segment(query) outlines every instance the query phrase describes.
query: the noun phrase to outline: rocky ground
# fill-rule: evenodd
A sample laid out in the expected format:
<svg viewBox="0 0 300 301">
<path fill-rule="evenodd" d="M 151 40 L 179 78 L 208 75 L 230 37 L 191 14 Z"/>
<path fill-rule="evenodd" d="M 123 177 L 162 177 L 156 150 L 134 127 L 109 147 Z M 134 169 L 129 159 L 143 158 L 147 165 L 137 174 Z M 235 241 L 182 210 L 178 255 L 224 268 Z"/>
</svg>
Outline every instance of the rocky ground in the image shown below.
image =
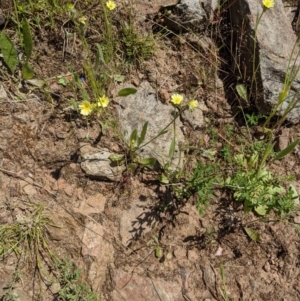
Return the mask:
<svg viewBox="0 0 300 301">
<path fill-rule="evenodd" d="M 56 102 L 49 102 L 43 93 L 28 84 L 18 86 L 16 78 L 1 78 L 0 111 L 0 226 L 12 225 L 17 221 L 23 230 L 34 229 L 35 223 L 40 223 L 40 232 L 44 234 L 48 248 L 60 258 L 66 258 L 82 271 L 80 279 L 103 300 L 188 301 L 244 300 L 251 301 L 269 300 L 290 301 L 300 300 L 300 256 L 298 228 L 299 216 L 280 221 L 273 217 L 263 220 L 252 214 L 244 215 L 242 206 L 217 190 L 204 216 L 199 214 L 195 206 L 196 196 L 180 202 L 172 195 L 170 185 L 161 185 L 150 170 L 133 174 L 118 170 L 99 175 L 96 166 L 86 166 L 88 158 L 98 152 L 120 152 L 123 148 L 109 129 L 105 134 L 97 120 L 86 121 L 79 115 L 69 114 L 62 102 L 73 97 L 72 92 L 56 84 L 55 77 L 67 74 L 69 63 L 76 69 L 80 48 L 75 48 L 67 63 L 62 57 L 61 52 L 63 42 L 58 32 L 56 37 L 42 36 L 34 48 L 40 58 L 32 66 L 38 77 L 46 78 Z M 168 102 L 172 93 L 180 91 L 199 100 L 200 106 L 193 116 L 185 116 L 177 123 L 178 140 L 199 147 L 200 141 L 204 141 L 204 148 L 221 148 L 224 142 L 226 124 L 235 124 L 234 99 L 226 100 L 223 84 L 210 64 L 217 47 L 206 36 L 200 45 L 191 34 L 185 33 L 181 38 L 171 36 L 158 40 L 155 54 L 138 69 L 126 75 L 126 83 L 112 85 L 113 109 L 120 118 L 121 131 L 130 130 L 150 120 L 149 136 L 166 121 L 172 107 Z M 0 300 L 39 300 L 95 300 L 91 299 L 75 299 L 58 297 L 58 293 L 63 286 L 49 266 L 51 257 L 45 248 L 34 249 L 35 245 L 24 245 L 21 258 L 15 254 L 3 257 L 0 263 Z M 296 175 L 294 185 L 299 189 L 300 170 L 299 165 L 300 156 L 297 151 L 271 168 L 282 175 Z M 149 28 L 149 16 L 156 18 L 162 1 L 140 2 L 137 6 L 141 25 Z M 278 140 L 285 145 L 299 136 L 299 126 L 286 126 Z M 114 96 L 120 88 L 134 86 L 138 92 L 124 100 Z M 170 139 L 149 146 L 149 151 L 159 151 L 162 159 L 165 155 L 166 144 Z M 249 225 L 261 236 L 258 241 L 251 240 L 244 229 Z M 1 1 L 0 7 L 6 15 L 12 7 L 10 1 Z M 214 141 L 208 130 L 215 127 L 219 134 Z M 36 262 L 43 262 L 39 270 L 36 266 Z M 39 214 L 47 218 L 43 224 Z M 0 247 L 0 256 L 7 251 Z M 37 252 L 40 257 L 32 259 Z M 208 76 L 204 78 L 203 69 Z M 16 279 L 16 270 L 20 273 Z"/>
</svg>

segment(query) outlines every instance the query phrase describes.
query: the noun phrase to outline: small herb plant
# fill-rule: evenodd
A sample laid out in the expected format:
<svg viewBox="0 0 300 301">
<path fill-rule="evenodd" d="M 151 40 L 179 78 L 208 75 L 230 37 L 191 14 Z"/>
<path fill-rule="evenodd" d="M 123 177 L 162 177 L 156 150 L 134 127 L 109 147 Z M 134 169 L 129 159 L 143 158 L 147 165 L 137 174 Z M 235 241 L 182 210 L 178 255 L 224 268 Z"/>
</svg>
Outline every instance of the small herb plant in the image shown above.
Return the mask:
<svg viewBox="0 0 300 301">
<path fill-rule="evenodd" d="M 253 209 L 259 215 L 263 216 L 270 212 L 272 209 L 280 215 L 282 214 L 287 215 L 291 214 L 296 207 L 294 200 L 295 198 L 294 191 L 290 188 L 286 190 L 278 177 L 273 176 L 266 166 L 259 167 L 259 154 L 255 151 L 249 158 L 241 154 L 235 156 L 236 168 L 232 175 L 227 178 L 225 182 L 225 187 L 232 191 L 234 199 L 244 203 L 244 209 L 245 213 L 249 212 Z"/>
</svg>

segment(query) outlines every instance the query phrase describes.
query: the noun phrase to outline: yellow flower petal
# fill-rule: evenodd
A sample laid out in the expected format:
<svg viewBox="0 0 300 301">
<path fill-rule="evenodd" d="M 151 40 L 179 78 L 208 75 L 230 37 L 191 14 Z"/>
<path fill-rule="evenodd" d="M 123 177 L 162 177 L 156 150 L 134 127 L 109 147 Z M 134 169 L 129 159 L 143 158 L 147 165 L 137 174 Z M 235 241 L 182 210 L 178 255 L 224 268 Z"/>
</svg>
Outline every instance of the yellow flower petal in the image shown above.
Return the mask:
<svg viewBox="0 0 300 301">
<path fill-rule="evenodd" d="M 66 9 L 69 11 L 73 11 L 74 9 L 74 5 L 70 3 L 66 4 Z"/>
<path fill-rule="evenodd" d="M 188 104 L 190 110 L 193 110 L 198 107 L 198 101 L 196 100 L 190 100 Z"/>
<path fill-rule="evenodd" d="M 179 105 L 183 100 L 183 96 L 179 94 L 173 94 L 171 97 L 171 102 L 176 105 Z"/>
<path fill-rule="evenodd" d="M 106 4 L 106 5 L 109 10 L 113 10 L 117 7 L 116 6 L 115 2 L 110 0 L 111 1 L 107 1 Z"/>
<path fill-rule="evenodd" d="M 268 9 L 272 8 L 272 6 L 273 8 L 275 3 L 274 0 L 263 0 L 262 2 L 264 7 Z"/>
<path fill-rule="evenodd" d="M 87 18 L 88 17 L 83 16 L 78 19 L 79 23 L 83 24 L 84 26 L 86 24 Z"/>
<path fill-rule="evenodd" d="M 103 107 L 104 108 L 108 106 L 109 102 L 108 96 L 107 98 L 104 94 L 101 98 L 100 96 L 97 103 L 99 107 Z"/>
<path fill-rule="evenodd" d="M 89 101 L 85 100 L 86 101 L 82 101 L 79 105 L 80 113 L 85 116 L 89 115 L 92 111 L 92 105 Z"/>
</svg>

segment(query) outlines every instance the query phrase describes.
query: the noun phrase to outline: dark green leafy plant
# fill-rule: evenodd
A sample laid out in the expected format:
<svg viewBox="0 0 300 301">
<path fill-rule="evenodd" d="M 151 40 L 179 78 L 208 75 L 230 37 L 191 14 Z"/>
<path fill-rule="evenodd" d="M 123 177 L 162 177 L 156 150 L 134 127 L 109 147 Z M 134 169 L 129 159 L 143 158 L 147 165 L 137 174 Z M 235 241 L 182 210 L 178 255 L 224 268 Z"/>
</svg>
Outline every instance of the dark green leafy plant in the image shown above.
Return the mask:
<svg viewBox="0 0 300 301">
<path fill-rule="evenodd" d="M 199 161 L 194 169 L 191 180 L 189 180 L 187 184 L 190 189 L 197 192 L 199 199 L 196 205 L 196 207 L 200 214 L 205 213 L 205 209 L 209 204 L 209 200 L 214 197 L 213 192 L 215 185 L 221 183 L 220 173 L 220 169 L 219 165 L 215 164 L 209 165 L 205 165 L 200 162 Z"/>
<path fill-rule="evenodd" d="M 61 287 L 58 292 L 58 300 L 69 301 L 95 301 L 100 299 L 93 293 L 89 287 L 84 283 L 80 281 L 80 277 L 82 273 L 81 269 L 76 269 L 68 260 L 64 260 L 56 262 L 56 266 L 59 272 L 58 279 Z"/>
</svg>

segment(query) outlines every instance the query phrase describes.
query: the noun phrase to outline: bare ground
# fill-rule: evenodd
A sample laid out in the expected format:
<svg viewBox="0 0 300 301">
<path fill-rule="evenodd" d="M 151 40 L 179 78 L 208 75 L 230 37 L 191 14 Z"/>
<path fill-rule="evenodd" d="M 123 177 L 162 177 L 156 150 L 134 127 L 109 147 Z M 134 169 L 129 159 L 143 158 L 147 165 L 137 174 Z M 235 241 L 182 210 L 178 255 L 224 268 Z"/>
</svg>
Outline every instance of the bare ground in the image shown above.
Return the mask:
<svg viewBox="0 0 300 301">
<path fill-rule="evenodd" d="M 279 221 L 272 219 L 262 221 L 252 214 L 244 215 L 243 210 L 226 195 L 216 193 L 204 215 L 199 215 L 195 207 L 196 198 L 178 202 L 172 195 L 168 186 L 163 187 L 148 174 L 124 175 L 121 182 L 112 183 L 89 178 L 81 171 L 79 151 L 81 142 L 87 142 L 95 146 L 105 146 L 115 150 L 119 147 L 108 133 L 99 140 L 101 128 L 95 119 L 88 124 L 78 116 L 68 116 L 63 109 L 65 100 L 72 97 L 71 92 L 60 87 L 55 92 L 56 102 L 48 102 L 44 95 L 28 86 L 23 91 L 27 98 L 16 102 L 11 96 L 21 92 L 12 79 L 2 78 L 2 84 L 10 97 L 0 105 L 0 224 L 5 225 L 32 215 L 37 205 L 41 204 L 54 226 L 48 226 L 46 231 L 50 249 L 61 258 L 68 258 L 83 271 L 82 279 L 104 300 L 190 300 L 243 300 L 252 301 L 257 300 L 291 301 L 300 300 L 299 235 L 292 220 Z M 161 101 L 167 102 L 171 93 L 178 91 L 204 100 L 207 110 L 205 115 L 219 131 L 216 148 L 221 149 L 223 142 L 224 122 L 233 121 L 232 103 L 226 101 L 221 89 L 216 91 L 216 79 L 214 73 L 204 85 L 197 85 L 203 78 L 200 66 L 210 72 L 209 63 L 200 52 L 196 52 L 186 43 L 182 43 L 175 37 L 159 40 L 155 56 L 129 75 L 127 81 L 138 85 L 143 80 L 147 80 L 157 88 Z M 58 300 L 57 293 L 59 286 L 51 277 L 42 282 L 43 293 L 39 294 L 37 268 L 11 254 L 0 262 L 0 294 L 4 292 L 16 269 L 25 272 L 14 288 L 21 300 Z M 49 35 L 44 31 L 44 37 L 40 36 L 35 48 L 39 58 L 34 67 L 37 77 L 48 78 L 50 88 L 54 89 L 55 77 L 67 73 L 69 63 L 76 70 L 80 57 L 80 44 L 68 57 L 68 61 L 62 59 L 63 40 L 60 33 Z M 273 167 L 279 174 L 294 174 L 299 183 L 299 154 L 294 154 Z M 190 143 L 196 146 L 204 140 L 208 147 L 210 141 L 205 129 L 194 130 L 186 123 L 185 134 Z M 260 234 L 260 241 L 254 242 L 248 237 L 243 228 L 248 225 Z M 299 126 L 290 129 L 292 138 L 297 138 Z M 0 5 L 6 13 L 7 5 L 4 0 Z M 51 275 L 51 271 L 45 267 L 45 275 Z M 161 253 L 157 256 L 158 246 Z"/>
</svg>

